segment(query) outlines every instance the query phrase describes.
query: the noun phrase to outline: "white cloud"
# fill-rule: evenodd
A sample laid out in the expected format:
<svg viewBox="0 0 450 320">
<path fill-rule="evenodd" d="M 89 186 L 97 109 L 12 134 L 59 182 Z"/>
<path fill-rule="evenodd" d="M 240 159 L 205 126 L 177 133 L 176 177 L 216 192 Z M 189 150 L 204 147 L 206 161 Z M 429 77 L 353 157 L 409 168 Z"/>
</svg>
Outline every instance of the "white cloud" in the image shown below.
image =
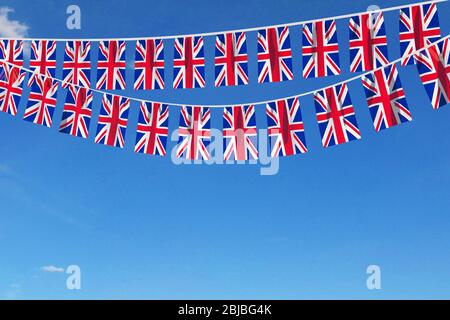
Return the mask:
<svg viewBox="0 0 450 320">
<path fill-rule="evenodd" d="M 45 272 L 56 273 L 61 273 L 65 272 L 65 269 L 60 267 L 57 267 L 53 265 L 47 265 L 49 266 L 45 266 L 41 267 L 41 270 Z"/>
<path fill-rule="evenodd" d="M 27 25 L 16 20 L 10 20 L 8 15 L 15 10 L 8 7 L 0 7 L 0 37 L 14 37 L 18 38 L 27 36 L 28 27 Z"/>
</svg>

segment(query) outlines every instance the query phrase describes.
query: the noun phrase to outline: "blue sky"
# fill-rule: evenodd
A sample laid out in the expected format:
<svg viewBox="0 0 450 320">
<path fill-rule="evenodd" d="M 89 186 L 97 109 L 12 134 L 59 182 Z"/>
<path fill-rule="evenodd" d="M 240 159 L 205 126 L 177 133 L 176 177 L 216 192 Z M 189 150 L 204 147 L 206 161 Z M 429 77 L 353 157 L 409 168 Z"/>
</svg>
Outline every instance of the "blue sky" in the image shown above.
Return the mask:
<svg viewBox="0 0 450 320">
<path fill-rule="evenodd" d="M 0 113 L 0 298 L 47 299 L 114 298 L 267 298 L 271 299 L 340 298 L 450 298 L 450 198 L 448 188 L 450 181 L 450 106 L 433 111 L 414 66 L 399 69 L 414 121 L 379 133 L 374 132 L 361 84 L 353 81 L 349 86 L 363 140 L 327 149 L 322 148 L 311 96 L 300 99 L 309 150 L 308 154 L 282 159 L 278 175 L 261 176 L 256 165 L 174 165 L 170 159 L 135 154 L 133 150 L 138 106 L 132 104 L 125 148 L 121 150 L 94 144 L 92 131 L 88 141 L 58 133 L 65 91 L 60 91 L 53 128 L 44 128 L 21 120 L 25 102 L 24 98 L 17 118 Z M 415 1 L 295 1 L 291 0 L 225 1 L 78 1 L 82 15 L 82 29 L 75 31 L 66 29 L 66 9 L 73 1 L 6 1 L 0 5 L 15 9 L 8 17 L 27 25 L 29 37 L 123 37 L 204 32 L 275 24 L 363 11 L 370 5 L 384 7 L 410 3 Z M 342 77 L 302 80 L 301 75 L 300 28 L 291 28 L 295 81 L 260 85 L 256 83 L 256 33 L 248 34 L 250 86 L 213 88 L 213 37 L 205 42 L 207 88 L 191 90 L 164 90 L 144 93 L 125 90 L 126 94 L 142 98 L 201 104 L 270 99 L 301 93 L 350 77 L 348 70 L 348 20 L 338 21 Z M 82 290 L 66 290 L 66 275 L 60 272 L 44 272 L 40 268 L 50 265 L 63 269 L 72 264 L 79 265 L 82 271 Z M 398 11 L 385 14 L 390 60 L 399 58 L 398 29 Z M 382 274 L 382 290 L 366 289 L 366 267 L 372 264 L 380 265 Z M 449 31 L 449 4 L 439 4 L 439 15 L 443 35 Z M 170 83 L 172 76 L 171 62 L 173 51 L 170 40 L 166 45 L 166 82 Z M 213 110 L 212 127 L 221 128 L 221 110 Z M 170 128 L 175 129 L 178 123 L 178 109 L 171 107 Z M 91 130 L 95 129 L 100 99 L 96 95 Z M 266 122 L 263 108 L 257 109 L 257 124 L 263 128 Z M 135 51 L 131 43 L 126 58 L 131 61 Z M 133 73 L 131 68 L 127 72 L 129 89 Z M 58 64 L 63 56 L 61 45 L 58 50 Z"/>
</svg>

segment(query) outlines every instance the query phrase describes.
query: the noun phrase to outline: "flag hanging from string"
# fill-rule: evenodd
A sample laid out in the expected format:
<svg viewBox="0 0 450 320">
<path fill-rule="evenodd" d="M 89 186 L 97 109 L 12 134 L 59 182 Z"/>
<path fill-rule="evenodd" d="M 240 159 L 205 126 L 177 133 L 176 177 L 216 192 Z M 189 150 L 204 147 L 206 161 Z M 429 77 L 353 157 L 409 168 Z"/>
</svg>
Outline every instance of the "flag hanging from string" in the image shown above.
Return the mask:
<svg viewBox="0 0 450 320">
<path fill-rule="evenodd" d="M 344 83 L 321 90 L 314 93 L 314 97 L 316 108 L 317 119 L 322 139 L 322 143 L 324 147 L 328 147 L 344 143 L 361 138 L 360 132 L 357 123 L 354 108 L 349 93 L 347 84 Z"/>
<path fill-rule="evenodd" d="M 53 114 L 56 107 L 56 95 L 59 84 L 49 77 L 38 75 L 34 75 L 30 78 L 28 86 L 31 88 L 29 94 L 27 106 L 23 118 L 25 120 L 42 126 L 51 127 Z"/>
<path fill-rule="evenodd" d="M 431 102 L 433 108 L 437 109 L 444 105 L 448 104 L 450 100 L 450 43 L 448 38 L 443 41 L 428 48 L 415 55 L 415 58 L 417 62 L 417 66 L 420 76 L 420 78 L 423 84 Z"/>
<path fill-rule="evenodd" d="M 187 36 L 187 37 L 175 39 L 174 46 L 174 77 L 173 86 L 175 89 L 182 88 L 201 88 L 205 87 L 205 62 L 203 44 L 203 37 L 195 37 Z"/>
<path fill-rule="evenodd" d="M 77 88 L 70 84 L 67 95 L 59 130 L 60 132 L 83 138 L 87 138 L 88 136 L 90 121 L 92 114 L 92 105 L 93 95 L 92 91 L 82 87 Z"/>
<path fill-rule="evenodd" d="M 184 158 L 192 160 L 210 160 L 210 154 L 208 148 L 211 139 L 210 120 L 210 109 L 206 107 L 196 106 L 183 106 L 180 110 L 180 122 L 178 131 L 179 137 L 177 150 L 176 154 L 177 158 Z"/>
<path fill-rule="evenodd" d="M 296 96 L 295 98 L 283 99 L 273 102 L 267 103 L 266 110 L 268 125 L 268 135 L 270 140 L 271 157 L 288 156 L 307 152 L 304 130 L 304 126 L 301 115 L 299 99 Z"/>
<path fill-rule="evenodd" d="M 41 41 L 33 40 L 31 43 L 31 47 L 30 68 L 35 70 L 39 74 L 44 76 L 53 78 L 55 77 L 56 63 L 56 51 L 57 41 L 51 41 L 43 40 Z"/>
<path fill-rule="evenodd" d="M 135 152 L 148 154 L 166 156 L 166 147 L 168 135 L 169 107 L 165 104 L 146 102 L 141 102 L 140 107 L 135 147 Z"/>
<path fill-rule="evenodd" d="M 125 51 L 126 45 L 125 41 L 110 40 L 112 41 L 100 41 L 99 46 L 99 53 L 97 67 L 97 81 L 96 88 L 100 90 L 108 90 L 125 89 L 126 85 L 125 80 L 125 69 L 126 65 L 125 58 Z"/>
<path fill-rule="evenodd" d="M 20 71 L 20 68 L 14 66 L 6 63 L 0 63 L 0 111 L 16 116 L 17 114 L 18 106 L 22 95 L 23 89 L 23 82 L 25 78 L 26 73 Z"/>
<path fill-rule="evenodd" d="M 244 106 L 239 106 L 225 107 L 223 113 L 223 136 L 224 160 L 234 160 L 241 161 L 253 159 L 254 160 L 258 159 L 257 138 L 257 133 L 255 111 L 255 105 L 246 105 Z"/>
<path fill-rule="evenodd" d="M 373 123 L 376 131 L 379 132 L 380 130 L 390 128 L 399 124 L 413 120 L 406 100 L 405 93 L 400 80 L 396 66 L 395 64 L 381 69 L 362 77 L 362 83 L 365 90 L 366 97 Z"/>
<path fill-rule="evenodd" d="M 244 85 L 248 84 L 248 77 L 246 36 L 245 32 L 237 32 L 235 33 L 229 33 L 217 35 L 216 40 L 215 63 L 215 87 L 226 86 Z"/>
<path fill-rule="evenodd" d="M 102 106 L 100 112 L 95 140 L 96 143 L 116 147 L 123 148 L 125 143 L 125 137 L 128 120 L 128 115 L 130 104 L 130 100 L 117 95 L 113 95 L 104 93 L 102 101 Z"/>
<path fill-rule="evenodd" d="M 350 35 L 350 39 L 349 43 L 350 49 L 350 71 L 353 72 L 370 71 L 376 68 L 380 67 L 389 63 L 388 57 L 387 40 L 384 22 L 384 17 L 382 12 L 377 13 L 367 13 L 351 18 L 349 23 Z"/>
<path fill-rule="evenodd" d="M 164 49 L 162 40 L 154 39 L 136 40 L 135 63 L 135 75 L 134 90 L 145 90 L 164 89 Z"/>
<path fill-rule="evenodd" d="M 24 45 L 23 41 L 17 40 L 0 40 L 0 60 L 5 60 L 12 64 L 13 65 L 20 66 L 18 67 L 23 66 L 23 51 Z"/>
<path fill-rule="evenodd" d="M 339 48 L 337 38 L 336 24 L 335 20 L 324 20 L 311 23 L 306 23 L 303 27 L 303 45 L 302 49 L 303 57 L 303 77 L 306 78 L 323 77 L 331 75 L 340 75 Z"/>
<path fill-rule="evenodd" d="M 258 82 L 260 83 L 284 81 L 293 79 L 292 64 L 292 54 L 288 27 L 272 27 L 258 31 L 258 53 L 257 57 L 258 61 Z"/>
<path fill-rule="evenodd" d="M 400 49 L 403 57 L 402 64 L 403 66 L 416 63 L 411 53 L 425 46 L 438 40 L 441 35 L 436 3 L 431 4 L 419 5 L 415 5 L 405 8 L 400 9 Z"/>
<path fill-rule="evenodd" d="M 71 84 L 79 86 L 82 86 L 86 88 L 90 88 L 90 72 L 91 68 L 90 53 L 90 49 L 91 45 L 89 41 L 67 41 L 66 43 L 64 59 L 63 64 L 63 87 L 66 87 Z"/>
</svg>

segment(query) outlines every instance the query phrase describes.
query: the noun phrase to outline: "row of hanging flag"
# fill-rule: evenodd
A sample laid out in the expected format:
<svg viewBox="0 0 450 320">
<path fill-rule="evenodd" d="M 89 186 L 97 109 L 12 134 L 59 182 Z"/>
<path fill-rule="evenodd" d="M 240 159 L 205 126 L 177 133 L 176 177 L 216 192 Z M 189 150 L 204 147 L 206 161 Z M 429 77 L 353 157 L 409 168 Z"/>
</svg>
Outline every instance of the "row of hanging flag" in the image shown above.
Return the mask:
<svg viewBox="0 0 450 320">
<path fill-rule="evenodd" d="M 370 71 L 389 63 L 383 12 L 367 12 L 350 18 L 349 24 L 350 36 L 350 72 Z M 333 18 L 304 24 L 302 30 L 303 78 L 321 77 L 340 74 L 339 49 L 337 38 L 336 22 Z M 258 31 L 257 41 L 258 83 L 292 80 L 294 76 L 292 68 L 292 53 L 288 26 L 270 27 Z M 402 65 L 414 63 L 411 53 L 439 39 L 441 35 L 436 3 L 413 5 L 400 9 L 399 29 L 400 35 L 400 46 L 403 57 Z M 226 86 L 245 85 L 249 83 L 246 32 L 230 32 L 216 35 L 215 48 L 215 87 Z M 173 88 L 205 88 L 205 61 L 203 36 L 186 36 L 174 39 L 173 80 Z M 165 65 L 163 39 L 145 38 L 136 40 L 134 68 L 134 90 L 164 89 L 165 85 L 164 72 Z M 125 59 L 126 41 L 122 40 L 99 41 L 96 90 L 109 90 L 126 89 L 125 75 L 126 63 Z M 90 73 L 93 66 L 90 57 L 91 41 L 66 41 L 63 68 L 64 83 L 91 88 Z M 31 40 L 30 68 L 50 77 L 55 77 L 57 40 Z M 0 59 L 22 67 L 24 42 L 19 40 L 2 40 L 0 44 Z"/>
<path fill-rule="evenodd" d="M 30 91 L 26 108 L 23 116 L 24 120 L 48 127 L 52 126 L 52 119 L 56 104 L 56 92 L 61 81 L 5 61 L 0 61 L 0 110 L 15 116 L 23 91 L 23 84 L 26 72 L 31 74 L 28 83 Z M 360 76 L 374 126 L 377 132 L 411 120 L 412 118 L 395 62 Z M 318 124 L 324 148 L 361 138 L 347 84 L 341 83 L 313 92 Z M 302 116 L 298 96 L 265 103 L 271 157 L 288 156 L 307 152 Z M 224 160 L 249 160 L 258 158 L 257 130 L 255 115 L 255 105 L 236 105 L 223 108 L 223 120 Z M 413 54 L 422 81 L 434 109 L 449 103 L 450 91 L 450 49 L 449 37 L 447 36 Z M 210 118 L 211 112 L 210 107 L 200 106 L 182 106 L 180 110 L 179 135 L 176 156 L 180 158 L 209 160 L 211 156 L 208 148 L 211 138 Z M 135 152 L 165 156 L 168 137 L 169 109 L 167 104 L 142 100 L 140 104 L 135 147 Z M 95 143 L 124 148 L 130 104 L 130 99 L 119 95 L 103 92 L 95 139 Z M 95 91 L 85 87 L 69 84 L 59 129 L 60 132 L 84 138 L 88 137 L 92 112 L 92 104 Z"/>
</svg>

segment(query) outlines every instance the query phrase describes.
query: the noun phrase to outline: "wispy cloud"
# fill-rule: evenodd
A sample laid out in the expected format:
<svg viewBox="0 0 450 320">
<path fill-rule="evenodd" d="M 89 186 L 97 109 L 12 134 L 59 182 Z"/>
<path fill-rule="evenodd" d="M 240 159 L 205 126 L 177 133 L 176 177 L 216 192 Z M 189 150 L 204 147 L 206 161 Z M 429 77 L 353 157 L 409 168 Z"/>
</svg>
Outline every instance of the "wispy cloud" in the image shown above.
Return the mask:
<svg viewBox="0 0 450 320">
<path fill-rule="evenodd" d="M 1 163 L 0 164 L 0 175 L 11 175 L 13 173 L 12 169 L 8 165 Z"/>
<path fill-rule="evenodd" d="M 49 265 L 47 266 L 42 266 L 41 269 L 42 271 L 52 273 L 61 273 L 65 272 L 65 269 L 61 267 L 57 267 L 53 265 Z"/>
<path fill-rule="evenodd" d="M 10 20 L 9 13 L 15 12 L 13 8 L 7 7 L 0 7 L 0 37 L 25 37 L 29 28 L 26 24 L 16 20 Z"/>
<path fill-rule="evenodd" d="M 60 222 L 64 223 L 83 231 L 87 232 L 92 229 L 91 225 L 87 224 L 70 212 L 67 212 L 52 204 L 58 199 L 62 199 L 60 195 L 56 195 L 54 190 L 50 191 L 44 188 L 28 177 L 20 175 L 20 170 L 7 163 L 0 161 L 0 190 L 9 190 L 2 195 L 11 201 L 15 201 L 23 206 L 32 208 L 34 212 L 39 212 L 56 219 Z M 88 212 L 94 214 L 90 208 L 83 204 L 80 204 L 73 207 L 73 211 Z M 0 239 L 1 237 L 1 225 L 0 227 Z M 1 204 L 0 209 L 1 212 Z"/>
<path fill-rule="evenodd" d="M 17 299 L 21 294 L 22 292 L 21 284 L 16 283 L 12 283 L 9 288 L 5 293 L 5 298 L 9 300 Z"/>
</svg>

